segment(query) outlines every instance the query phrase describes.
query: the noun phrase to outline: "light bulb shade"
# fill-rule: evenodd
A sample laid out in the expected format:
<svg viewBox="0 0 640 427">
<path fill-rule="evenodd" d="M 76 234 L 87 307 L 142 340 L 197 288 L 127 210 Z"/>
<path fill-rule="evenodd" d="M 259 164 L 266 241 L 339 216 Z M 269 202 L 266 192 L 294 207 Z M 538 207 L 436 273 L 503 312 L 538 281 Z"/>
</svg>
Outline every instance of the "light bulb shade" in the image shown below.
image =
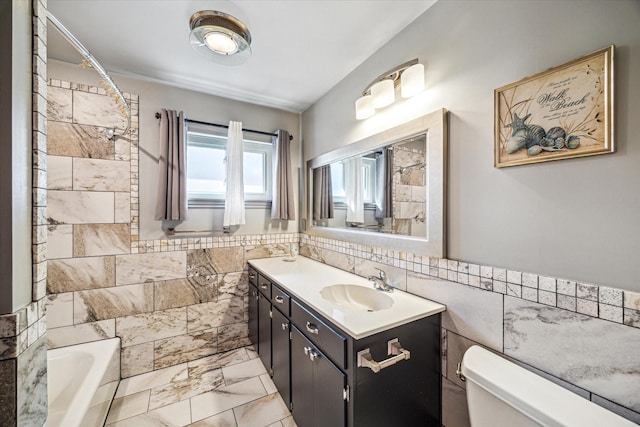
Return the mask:
<svg viewBox="0 0 640 427">
<path fill-rule="evenodd" d="M 246 61 L 251 54 L 251 36 L 247 27 L 235 17 L 218 11 L 205 10 L 193 14 L 190 20 L 190 43 L 195 50 L 214 62 L 226 65 L 237 65 Z"/>
<path fill-rule="evenodd" d="M 424 76 L 424 65 L 419 63 L 411 66 L 402 72 L 401 77 L 401 96 L 404 98 L 409 98 L 423 91 L 425 87 Z"/>
<path fill-rule="evenodd" d="M 370 91 L 373 98 L 373 105 L 376 109 L 385 107 L 389 105 L 395 101 L 394 81 L 390 79 L 386 79 L 376 83 L 371 87 Z"/>
<path fill-rule="evenodd" d="M 362 120 L 370 117 L 375 114 L 375 110 L 373 106 L 373 99 L 371 95 L 365 95 L 358 99 L 355 103 L 356 115 L 356 120 Z"/>
</svg>

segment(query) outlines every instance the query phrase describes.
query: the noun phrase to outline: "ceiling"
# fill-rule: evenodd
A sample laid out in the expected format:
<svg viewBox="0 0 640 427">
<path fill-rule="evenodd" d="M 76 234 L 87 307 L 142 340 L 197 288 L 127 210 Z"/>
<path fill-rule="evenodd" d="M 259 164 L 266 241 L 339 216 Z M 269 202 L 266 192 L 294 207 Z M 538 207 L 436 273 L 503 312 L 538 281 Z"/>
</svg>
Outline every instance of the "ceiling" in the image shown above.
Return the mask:
<svg viewBox="0 0 640 427">
<path fill-rule="evenodd" d="M 132 76 L 206 93 L 295 112 L 303 111 L 312 104 L 433 4 L 437 0 L 361 0 L 236 0 L 48 0 L 48 9 L 96 58 L 109 72 Z M 246 63 L 238 66 L 224 66 L 209 61 L 189 46 L 189 18 L 194 12 L 205 9 L 218 10 L 236 16 L 248 25 L 252 36 L 252 55 Z M 77 64 L 83 59 L 49 23 L 48 30 L 48 57 Z"/>
</svg>

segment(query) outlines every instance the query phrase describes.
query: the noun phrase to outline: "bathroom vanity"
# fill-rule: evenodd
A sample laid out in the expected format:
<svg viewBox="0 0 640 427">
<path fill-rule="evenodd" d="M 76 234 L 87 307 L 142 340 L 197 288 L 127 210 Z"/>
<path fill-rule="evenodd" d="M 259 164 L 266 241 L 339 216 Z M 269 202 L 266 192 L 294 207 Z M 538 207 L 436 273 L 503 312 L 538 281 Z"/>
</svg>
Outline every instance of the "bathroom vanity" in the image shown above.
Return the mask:
<svg viewBox="0 0 640 427">
<path fill-rule="evenodd" d="M 289 407 L 299 427 L 378 426 L 441 426 L 440 363 L 440 314 L 447 307 L 401 291 L 387 292 L 373 289 L 372 281 L 303 257 L 258 259 L 249 261 L 249 336 L 278 390 Z"/>
</svg>

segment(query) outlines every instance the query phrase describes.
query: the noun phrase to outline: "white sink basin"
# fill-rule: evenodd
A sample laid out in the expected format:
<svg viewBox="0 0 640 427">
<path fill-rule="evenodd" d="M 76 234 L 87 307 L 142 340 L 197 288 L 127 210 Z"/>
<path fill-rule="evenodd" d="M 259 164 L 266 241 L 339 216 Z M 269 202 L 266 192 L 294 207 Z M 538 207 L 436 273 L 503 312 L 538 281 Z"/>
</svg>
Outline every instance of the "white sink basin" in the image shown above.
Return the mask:
<svg viewBox="0 0 640 427">
<path fill-rule="evenodd" d="M 381 291 L 371 288 L 358 285 L 348 284 L 337 284 L 322 288 L 320 292 L 322 298 L 345 309 L 360 311 L 370 311 L 368 312 L 383 310 L 391 308 L 394 302 L 392 298 Z"/>
</svg>

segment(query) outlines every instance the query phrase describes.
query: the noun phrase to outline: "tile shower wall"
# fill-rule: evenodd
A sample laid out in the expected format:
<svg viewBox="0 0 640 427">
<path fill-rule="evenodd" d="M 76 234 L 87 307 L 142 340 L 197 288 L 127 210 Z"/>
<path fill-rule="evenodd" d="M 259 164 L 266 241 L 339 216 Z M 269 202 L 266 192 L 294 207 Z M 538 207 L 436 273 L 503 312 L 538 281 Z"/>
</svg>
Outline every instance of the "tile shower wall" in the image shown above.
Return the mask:
<svg viewBox="0 0 640 427">
<path fill-rule="evenodd" d="M 259 257 L 289 255 L 291 245 L 298 242 L 298 234 L 279 234 L 140 241 L 139 237 L 138 214 L 138 96 L 125 94 L 132 110 L 130 130 L 122 135 L 126 122 L 119 114 L 116 107 L 102 89 L 51 79 L 49 85 L 48 151 L 49 177 L 47 198 L 49 253 L 47 281 L 48 341 L 51 348 L 114 337 L 121 337 L 121 376 L 127 377 L 171 366 L 247 345 L 247 310 L 248 284 L 245 270 L 246 260 Z M 104 130 L 116 127 L 116 138 L 109 139 Z"/>
<path fill-rule="evenodd" d="M 0 316 L 0 382 L 2 386 L 0 393 L 0 425 L 10 425 L 40 426 L 45 423 L 47 414 L 46 333 L 45 300 L 46 262 L 46 173 L 47 169 L 46 148 L 46 101 L 47 95 L 46 74 L 47 42 L 46 19 L 46 0 L 32 0 L 32 43 L 33 48 L 32 65 L 32 165 L 32 280 L 30 284 L 23 284 L 32 288 L 32 302 L 27 306 L 13 313 Z M 12 286 L 10 278 L 7 285 Z"/>
<path fill-rule="evenodd" d="M 457 364 L 470 345 L 482 345 L 604 407 L 640 424 L 640 315 L 640 294 L 608 287 L 527 273 L 489 266 L 483 266 L 452 260 L 418 256 L 408 253 L 330 239 L 314 237 L 302 234 L 300 244 L 300 254 L 362 276 L 375 274 L 375 267 L 384 268 L 395 287 L 447 305 L 442 318 L 442 371 L 443 425 L 447 427 L 469 426 L 464 382 L 460 381 L 455 374 Z"/>
</svg>

